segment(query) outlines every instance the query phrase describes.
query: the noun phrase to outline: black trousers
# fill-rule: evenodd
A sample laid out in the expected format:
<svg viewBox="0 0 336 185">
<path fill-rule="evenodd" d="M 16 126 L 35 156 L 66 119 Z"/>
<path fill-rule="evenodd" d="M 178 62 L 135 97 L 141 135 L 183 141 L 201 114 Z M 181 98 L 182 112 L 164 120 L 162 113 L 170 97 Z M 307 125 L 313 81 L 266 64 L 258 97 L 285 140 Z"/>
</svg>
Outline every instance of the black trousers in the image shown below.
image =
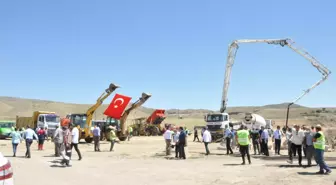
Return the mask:
<svg viewBox="0 0 336 185">
<path fill-rule="evenodd" d="M 184 150 L 185 144 L 186 143 L 179 143 L 180 154 L 179 158 L 186 159 L 185 152 L 185 148 Z"/>
<path fill-rule="evenodd" d="M 251 163 L 249 151 L 249 145 L 244 146 L 240 145 L 240 150 L 242 157 L 243 163 L 245 163 L 245 156 L 246 154 L 249 162 L 250 163 Z"/>
<path fill-rule="evenodd" d="M 198 143 L 200 141 L 198 135 L 194 135 L 194 140 L 193 140 L 195 143 L 196 139 L 197 137 Z"/>
<path fill-rule="evenodd" d="M 180 158 L 181 154 L 180 156 L 180 145 L 176 144 L 175 147 L 175 158 Z"/>
<path fill-rule="evenodd" d="M 71 151 L 73 147 L 74 147 L 77 154 L 79 158 L 79 159 L 83 159 L 82 158 L 80 151 L 78 147 L 78 143 L 72 143 L 71 146 Z"/>
<path fill-rule="evenodd" d="M 282 139 L 275 139 L 275 154 L 279 154 L 280 155 L 281 140 Z"/>
<path fill-rule="evenodd" d="M 297 152 L 297 153 L 299 157 L 299 163 L 301 166 L 302 162 L 301 164 L 302 160 L 302 145 L 297 145 L 293 143 L 292 142 L 291 147 L 293 153 L 296 152 Z M 290 160 L 293 160 L 293 157 L 292 152 L 289 157 Z"/>
<path fill-rule="evenodd" d="M 206 153 L 206 155 L 209 155 L 210 153 L 208 146 L 209 142 L 204 142 Z"/>
<path fill-rule="evenodd" d="M 256 152 L 257 150 L 259 155 L 260 155 L 260 151 L 259 142 L 258 140 L 254 140 L 253 143 L 254 154 L 256 155 L 257 154 Z"/>
<path fill-rule="evenodd" d="M 26 150 L 25 157 L 30 158 L 31 156 L 31 154 L 30 147 L 33 142 L 33 140 L 31 139 L 26 139 Z"/>
<path fill-rule="evenodd" d="M 231 138 L 227 137 L 226 140 L 226 142 L 227 154 L 231 153 L 229 154 L 233 154 L 233 152 L 231 148 Z"/>
<path fill-rule="evenodd" d="M 268 143 L 268 139 L 262 139 L 261 145 L 262 149 L 262 152 L 265 154 L 263 155 L 269 156 Z"/>
</svg>

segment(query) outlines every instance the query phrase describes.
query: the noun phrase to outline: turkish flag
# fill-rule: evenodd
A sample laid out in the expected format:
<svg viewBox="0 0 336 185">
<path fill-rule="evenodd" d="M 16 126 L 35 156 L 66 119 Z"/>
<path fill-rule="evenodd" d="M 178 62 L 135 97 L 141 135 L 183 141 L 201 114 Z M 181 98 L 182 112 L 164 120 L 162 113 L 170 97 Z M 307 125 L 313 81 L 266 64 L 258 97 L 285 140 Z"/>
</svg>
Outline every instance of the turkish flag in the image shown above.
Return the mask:
<svg viewBox="0 0 336 185">
<path fill-rule="evenodd" d="M 120 94 L 116 94 L 112 100 L 112 101 L 106 110 L 105 109 L 104 115 L 111 117 L 115 119 L 120 119 L 124 111 L 129 103 L 131 99 L 131 97 L 125 96 Z"/>
</svg>

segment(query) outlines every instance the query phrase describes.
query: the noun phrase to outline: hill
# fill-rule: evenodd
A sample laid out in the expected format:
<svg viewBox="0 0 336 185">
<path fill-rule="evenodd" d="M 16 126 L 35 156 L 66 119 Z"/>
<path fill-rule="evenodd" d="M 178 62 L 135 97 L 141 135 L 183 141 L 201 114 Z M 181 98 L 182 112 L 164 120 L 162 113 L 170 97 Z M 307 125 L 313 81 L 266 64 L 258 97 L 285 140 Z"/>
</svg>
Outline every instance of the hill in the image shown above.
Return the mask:
<svg viewBox="0 0 336 185">
<path fill-rule="evenodd" d="M 42 100 L 18 98 L 14 97 L 6 97 L 2 96 L 0 99 L 0 120 L 9 119 L 15 119 L 16 115 L 21 116 L 31 116 L 33 111 L 40 110 L 57 112 L 62 117 L 69 113 L 79 113 L 84 112 L 92 105 L 86 104 L 75 104 Z M 291 105 L 290 118 L 290 123 L 305 124 L 321 123 L 329 125 L 332 124 L 336 124 L 336 108 L 330 108 L 325 109 L 319 108 L 311 108 L 298 105 Z M 284 103 L 280 104 L 276 104 L 260 106 L 232 107 L 228 107 L 228 112 L 238 113 L 251 112 L 259 114 L 268 119 L 275 120 L 277 124 L 284 124 L 286 115 L 286 111 L 288 103 Z M 166 110 L 167 114 L 166 122 L 170 122 L 185 125 L 200 125 L 204 124 L 203 117 L 207 113 L 216 111 L 204 109 L 187 109 L 183 110 L 175 109 Z M 154 110 L 153 108 L 141 107 L 130 114 L 129 119 L 132 119 L 149 116 Z M 98 108 L 93 119 L 100 119 L 104 118 L 103 111 L 107 108 L 108 104 L 104 104 Z M 242 119 L 242 113 L 230 116 L 234 119 Z M 184 119 L 177 119 L 180 115 Z"/>
</svg>

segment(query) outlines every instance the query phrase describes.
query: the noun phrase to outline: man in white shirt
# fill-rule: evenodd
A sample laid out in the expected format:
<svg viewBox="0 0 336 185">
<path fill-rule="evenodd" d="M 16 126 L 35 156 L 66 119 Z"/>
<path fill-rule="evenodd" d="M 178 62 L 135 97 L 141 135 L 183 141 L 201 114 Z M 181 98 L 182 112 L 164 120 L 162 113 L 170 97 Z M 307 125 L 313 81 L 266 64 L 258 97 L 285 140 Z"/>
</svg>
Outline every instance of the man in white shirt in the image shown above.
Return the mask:
<svg viewBox="0 0 336 185">
<path fill-rule="evenodd" d="M 172 133 L 171 129 L 173 128 L 169 127 L 165 132 L 163 135 L 165 140 L 166 146 L 166 154 L 167 156 L 171 154 L 171 147 Z"/>
<path fill-rule="evenodd" d="M 280 130 L 280 126 L 277 126 L 277 130 L 275 130 L 273 134 L 273 138 L 275 143 L 275 154 L 276 154 L 280 155 L 281 139 L 282 135 L 282 131 Z"/>
<path fill-rule="evenodd" d="M 209 142 L 210 144 L 212 140 L 211 135 L 208 129 L 208 127 L 205 127 L 205 130 L 203 134 L 203 141 L 205 146 L 206 154 L 204 155 L 209 155 L 210 153 L 208 146 Z"/>
<path fill-rule="evenodd" d="M 78 148 L 79 138 L 79 131 L 77 127 L 72 124 L 71 123 L 70 127 L 72 135 L 71 149 L 71 151 L 73 147 L 74 147 L 77 154 L 79 158 L 78 160 L 81 160 L 82 158 L 80 151 Z"/>
<path fill-rule="evenodd" d="M 298 125 L 296 125 L 294 126 L 295 130 L 292 131 L 292 135 L 290 139 L 292 147 L 291 147 L 293 152 L 296 151 L 297 151 L 299 158 L 299 165 L 302 166 L 302 146 L 304 139 L 305 135 L 303 131 L 302 131 Z M 289 155 L 289 160 L 288 162 L 292 164 L 293 162 L 293 156 L 291 155 Z"/>
<path fill-rule="evenodd" d="M 263 150 L 261 150 L 264 155 L 269 156 L 268 144 L 269 134 L 268 130 L 266 129 L 264 129 L 266 128 L 262 126 L 261 129 L 261 134 L 260 138 L 261 148 Z"/>
</svg>

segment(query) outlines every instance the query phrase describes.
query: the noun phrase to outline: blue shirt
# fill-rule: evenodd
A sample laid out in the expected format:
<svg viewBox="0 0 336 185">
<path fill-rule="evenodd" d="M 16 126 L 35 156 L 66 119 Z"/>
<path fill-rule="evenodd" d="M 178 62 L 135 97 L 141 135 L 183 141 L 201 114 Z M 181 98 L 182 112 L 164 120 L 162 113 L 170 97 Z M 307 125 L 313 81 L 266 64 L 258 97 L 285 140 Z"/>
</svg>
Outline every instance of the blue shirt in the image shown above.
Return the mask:
<svg viewBox="0 0 336 185">
<path fill-rule="evenodd" d="M 21 143 L 20 142 L 22 138 L 20 132 L 16 131 L 13 131 L 11 134 L 12 139 L 12 143 L 15 144 Z"/>
<path fill-rule="evenodd" d="M 225 130 L 225 138 L 231 138 L 232 134 L 231 130 L 228 128 Z"/>
<path fill-rule="evenodd" d="M 38 139 L 38 138 L 35 132 L 30 128 L 26 129 L 28 130 L 25 130 L 24 134 L 24 138 L 27 139 L 29 139 L 33 140 L 35 136 L 36 139 Z"/>
<path fill-rule="evenodd" d="M 94 128 L 92 132 L 93 132 L 93 136 L 100 136 L 100 129 L 101 128 L 98 127 Z"/>
<path fill-rule="evenodd" d="M 268 139 L 269 138 L 269 134 L 267 130 L 265 130 L 267 129 L 263 130 L 261 135 L 261 139 Z"/>
</svg>

